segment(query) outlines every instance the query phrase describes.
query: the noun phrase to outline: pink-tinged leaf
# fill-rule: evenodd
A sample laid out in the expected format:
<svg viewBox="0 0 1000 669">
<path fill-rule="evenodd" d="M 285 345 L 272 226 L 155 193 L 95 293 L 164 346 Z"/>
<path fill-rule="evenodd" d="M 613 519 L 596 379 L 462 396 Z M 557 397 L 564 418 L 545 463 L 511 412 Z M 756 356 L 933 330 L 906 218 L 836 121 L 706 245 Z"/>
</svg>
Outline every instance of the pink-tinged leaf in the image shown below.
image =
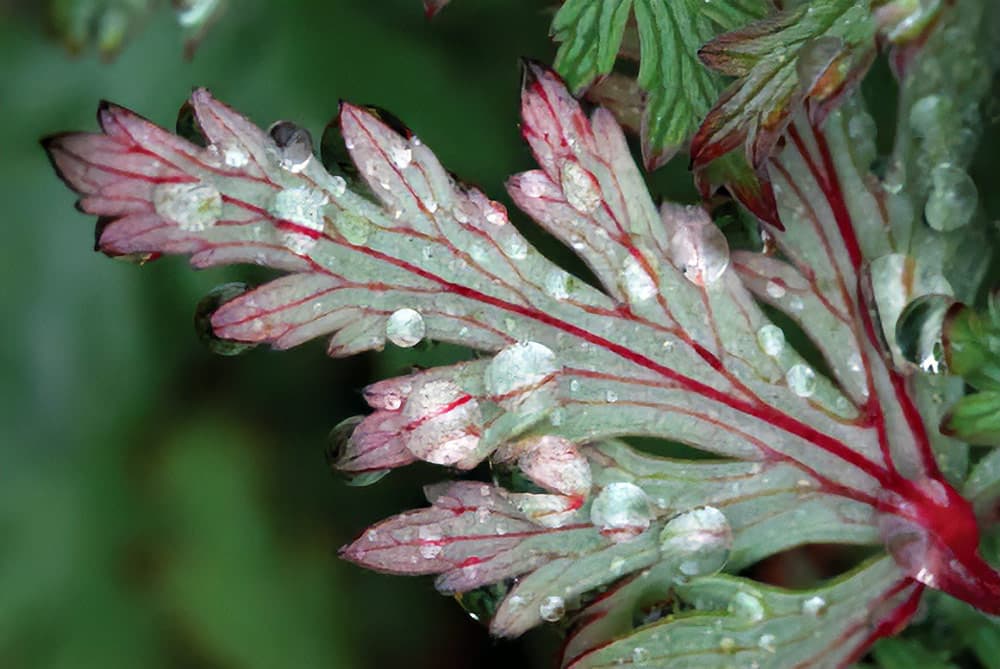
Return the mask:
<svg viewBox="0 0 1000 669">
<path fill-rule="evenodd" d="M 885 360 L 869 296 L 867 263 L 889 249 L 884 206 L 849 147 L 843 112 L 835 113 L 824 131 L 806 114 L 789 124 L 781 153 L 762 163 L 781 218 L 764 224 L 784 260 L 730 252 L 725 238 L 700 206 L 654 205 L 618 125 L 606 109 L 587 115 L 552 72 L 528 64 L 522 102 L 522 131 L 540 167 L 511 178 L 508 189 L 517 204 L 582 257 L 601 284 L 596 289 L 539 255 L 510 223 L 505 207 L 452 178 L 418 137 L 398 131 L 368 109 L 344 103 L 339 118 L 341 133 L 365 186 L 359 188 L 279 142 L 200 90 L 191 103 L 207 146 L 192 145 L 117 107 L 101 110 L 102 135 L 62 135 L 46 143 L 53 160 L 88 212 L 103 218 L 99 247 L 109 253 L 176 253 L 190 255 L 195 266 L 254 261 L 290 274 L 222 305 L 211 321 L 220 335 L 283 346 L 328 335 L 333 356 L 430 339 L 459 343 L 491 354 L 475 361 L 378 383 L 365 393 L 375 411 L 348 435 L 339 462 L 346 471 L 373 476 L 415 459 L 468 469 L 492 455 L 517 465 L 545 491 L 509 493 L 484 484 L 458 484 L 431 494 L 433 507 L 388 520 L 346 550 L 347 557 L 374 568 L 403 573 L 438 573 L 443 591 L 461 591 L 517 576 L 519 581 L 495 614 L 493 632 L 513 636 L 559 611 L 559 605 L 660 562 L 673 569 L 693 518 L 713 518 L 718 529 L 692 534 L 724 539 L 732 570 L 788 547 L 814 541 L 878 542 L 877 528 L 906 575 L 996 613 L 998 577 L 977 554 L 978 530 L 970 508 L 943 479 L 906 381 Z M 624 445 L 604 440 L 626 435 L 666 438 L 736 462 L 706 463 L 645 459 Z M 828 362 L 830 378 L 810 365 L 761 310 L 763 300 L 795 317 Z M 919 597 L 919 588 L 905 580 L 886 600 L 903 612 Z M 879 622 L 869 641 L 890 630 Z M 589 481 L 578 455 L 589 460 Z"/>
<path fill-rule="evenodd" d="M 428 19 L 432 18 L 446 6 L 450 3 L 450 0 L 424 0 L 423 3 L 425 13 Z"/>
</svg>

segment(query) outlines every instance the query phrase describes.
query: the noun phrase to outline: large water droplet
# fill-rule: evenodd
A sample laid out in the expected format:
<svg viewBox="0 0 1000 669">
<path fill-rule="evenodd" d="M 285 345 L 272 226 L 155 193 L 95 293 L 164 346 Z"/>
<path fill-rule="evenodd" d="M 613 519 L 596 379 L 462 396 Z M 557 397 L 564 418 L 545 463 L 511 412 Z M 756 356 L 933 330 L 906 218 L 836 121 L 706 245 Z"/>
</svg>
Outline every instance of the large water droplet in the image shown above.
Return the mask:
<svg viewBox="0 0 1000 669">
<path fill-rule="evenodd" d="M 643 489 L 636 485 L 628 482 L 614 482 L 605 486 L 592 502 L 590 513 L 591 523 L 598 528 L 600 532 L 614 541 L 619 542 L 631 540 L 638 536 L 648 528 L 653 518 L 648 497 Z"/>
<path fill-rule="evenodd" d="M 529 414 L 551 408 L 557 400 L 557 386 L 556 377 L 560 368 L 555 353 L 540 343 L 528 341 L 509 345 L 497 353 L 484 372 L 484 382 L 486 390 L 493 399 L 508 411 Z"/>
<path fill-rule="evenodd" d="M 215 311 L 224 304 L 248 292 L 252 288 L 244 283 L 234 282 L 221 285 L 214 288 L 198 303 L 195 313 L 195 328 L 200 340 L 215 354 L 227 356 L 239 355 L 255 348 L 258 344 L 222 339 L 216 336 L 211 323 L 211 318 Z"/>
<path fill-rule="evenodd" d="M 475 464 L 474 454 L 479 445 L 483 422 L 481 410 L 478 401 L 453 382 L 446 380 L 428 380 L 416 386 L 403 407 L 402 414 L 410 429 L 405 447 L 416 457 L 435 464 L 465 467 Z"/>
<path fill-rule="evenodd" d="M 620 284 L 631 303 L 640 302 L 650 299 L 656 295 L 658 291 L 657 284 L 644 267 L 633 255 L 627 255 L 619 274 Z"/>
<path fill-rule="evenodd" d="M 581 166 L 577 161 L 567 160 L 562 163 L 560 176 L 562 189 L 568 203 L 575 209 L 583 213 L 592 213 L 600 206 L 602 199 L 598 185 L 593 175 Z"/>
<path fill-rule="evenodd" d="M 664 527 L 660 535 L 660 547 L 663 558 L 676 564 L 675 580 L 684 581 L 692 577 L 714 574 L 724 567 L 728 559 L 733 543 L 732 531 L 728 521 L 723 513 L 714 507 L 707 506 L 688 511 L 673 518 Z"/>
<path fill-rule="evenodd" d="M 942 337 L 942 332 L 946 317 L 955 300 L 950 296 L 938 294 L 930 294 L 916 298 L 903 309 L 896 323 L 896 339 L 903 357 L 924 371 L 930 373 L 940 373 L 946 371 L 945 356 Z"/>
<path fill-rule="evenodd" d="M 539 616 L 544 620 L 548 622 L 556 622 L 562 619 L 565 614 L 565 602 L 563 598 L 558 596 L 548 596 L 539 604 Z"/>
<path fill-rule="evenodd" d="M 971 221 L 977 207 L 978 193 L 975 184 L 966 172 L 960 168 L 949 163 L 943 163 L 936 166 L 931 173 L 932 188 L 924 208 L 924 214 L 928 224 L 936 230 L 947 232 L 963 227 Z"/>
<path fill-rule="evenodd" d="M 156 213 L 163 218 L 176 224 L 183 230 L 195 232 L 204 230 L 214 225 L 221 218 L 223 205 L 220 192 L 212 185 L 197 182 L 195 183 L 161 183 L 154 188 L 152 199 Z"/>
<path fill-rule="evenodd" d="M 673 228 L 670 245 L 672 260 L 688 280 L 699 286 L 708 286 L 717 281 L 729 266 L 730 258 L 728 243 L 724 235 L 704 210 L 698 207 L 676 207 L 664 210 L 672 213 L 669 217 L 665 214 Z"/>
<path fill-rule="evenodd" d="M 762 350 L 768 355 L 773 357 L 779 355 L 784 348 L 785 342 L 784 334 L 780 327 L 773 324 L 768 324 L 761 327 L 757 333 L 757 340 Z"/>
<path fill-rule="evenodd" d="M 278 121 L 269 128 L 268 132 L 278 149 L 278 161 L 280 166 L 289 172 L 296 173 L 302 172 L 313 158 L 313 142 L 310 133 L 305 129 L 289 121 Z"/>
<path fill-rule="evenodd" d="M 816 389 L 817 384 L 816 375 L 813 369 L 807 365 L 799 363 L 794 365 L 786 371 L 786 382 L 790 390 L 797 395 L 801 397 L 809 397 L 813 395 Z"/>
<path fill-rule="evenodd" d="M 410 308 L 403 308 L 392 313 L 386 322 L 386 336 L 390 341 L 398 346 L 406 348 L 414 346 L 422 340 L 426 333 L 426 326 L 420 312 Z"/>
</svg>

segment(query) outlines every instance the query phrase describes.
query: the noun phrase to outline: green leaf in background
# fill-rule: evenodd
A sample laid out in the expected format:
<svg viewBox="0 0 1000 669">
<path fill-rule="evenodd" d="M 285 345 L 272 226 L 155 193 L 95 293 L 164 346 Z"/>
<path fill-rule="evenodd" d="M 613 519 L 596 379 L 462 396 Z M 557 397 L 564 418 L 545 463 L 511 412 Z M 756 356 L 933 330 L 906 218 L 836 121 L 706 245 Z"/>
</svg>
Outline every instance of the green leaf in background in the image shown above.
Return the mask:
<svg viewBox="0 0 1000 669">
<path fill-rule="evenodd" d="M 701 48 L 699 54 L 704 62 L 721 73 L 739 78 L 722 95 L 700 126 L 692 141 L 692 164 L 699 168 L 745 143 L 748 157 L 752 165 L 759 167 L 769 155 L 786 127 L 795 105 L 802 100 L 811 100 L 813 118 L 822 120 L 825 103 L 837 100 L 858 81 L 874 55 L 875 24 L 871 18 L 869 3 L 852 0 L 819 0 L 763 19 L 747 27 L 721 36 Z"/>
<path fill-rule="evenodd" d="M 643 158 L 648 168 L 654 169 L 662 165 L 686 142 L 714 101 L 721 87 L 721 81 L 700 63 L 697 56 L 699 47 L 713 37 L 719 29 L 730 30 L 765 15 L 771 4 L 765 0 L 729 0 L 707 3 L 696 0 L 569 0 L 559 10 L 552 24 L 553 37 L 561 44 L 556 60 L 556 68 L 574 92 L 578 93 L 589 86 L 599 77 L 609 74 L 615 65 L 633 11 L 641 54 L 638 82 L 648 97 L 642 122 Z"/>
</svg>

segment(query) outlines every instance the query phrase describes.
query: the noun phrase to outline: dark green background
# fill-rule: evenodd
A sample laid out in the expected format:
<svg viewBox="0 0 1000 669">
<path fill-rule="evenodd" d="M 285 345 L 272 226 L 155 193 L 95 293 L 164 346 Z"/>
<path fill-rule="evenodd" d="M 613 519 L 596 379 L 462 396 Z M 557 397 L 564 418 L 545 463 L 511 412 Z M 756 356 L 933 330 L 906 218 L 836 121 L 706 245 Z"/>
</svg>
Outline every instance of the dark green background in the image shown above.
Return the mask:
<svg viewBox="0 0 1000 669">
<path fill-rule="evenodd" d="M 326 434 L 344 416 L 364 411 L 358 391 L 369 379 L 405 371 L 407 361 L 390 355 L 328 360 L 319 342 L 288 352 L 257 351 L 235 360 L 214 357 L 197 342 L 191 323 L 195 303 L 212 286 L 242 275 L 234 270 L 190 271 L 182 259 L 166 259 L 140 268 L 93 254 L 93 219 L 73 211 L 74 196 L 55 178 L 37 142 L 42 135 L 64 130 L 94 130 L 97 102 L 106 97 L 169 127 L 191 88 L 202 85 L 264 126 L 279 118 L 292 119 L 319 135 L 342 99 L 385 106 L 407 122 L 453 171 L 499 195 L 505 175 L 530 166 L 516 127 L 520 55 L 552 60 L 547 14 L 498 1 L 466 0 L 427 23 L 418 0 L 235 1 L 190 62 L 183 61 L 181 38 L 168 9 L 157 13 L 111 64 L 89 53 L 73 59 L 44 32 L 39 2 L 0 3 L 0 194 L 3 230 L 0 265 L 3 336 L 0 400 L 0 668 L 92 668 L 547 667 L 554 636 L 543 632 L 518 643 L 496 643 L 453 602 L 435 593 L 430 579 L 408 579 L 368 573 L 336 559 L 336 550 L 377 519 L 423 504 L 419 486 L 447 475 L 429 466 L 395 474 L 371 489 L 352 489 L 328 472 L 323 456 Z"/>
</svg>

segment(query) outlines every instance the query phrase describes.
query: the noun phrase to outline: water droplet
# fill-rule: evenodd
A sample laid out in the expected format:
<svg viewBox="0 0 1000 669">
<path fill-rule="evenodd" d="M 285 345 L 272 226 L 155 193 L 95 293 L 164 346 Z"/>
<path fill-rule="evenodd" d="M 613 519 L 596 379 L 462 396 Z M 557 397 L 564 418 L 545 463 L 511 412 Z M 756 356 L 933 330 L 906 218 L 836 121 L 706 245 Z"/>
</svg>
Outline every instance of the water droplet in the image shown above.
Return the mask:
<svg viewBox="0 0 1000 669">
<path fill-rule="evenodd" d="M 952 231 L 967 225 L 972 219 L 977 207 L 978 195 L 975 184 L 965 171 L 949 163 L 943 163 L 936 166 L 931 173 L 932 187 L 923 211 L 928 225 L 937 230 L 944 232 Z"/>
<path fill-rule="evenodd" d="M 727 562 L 733 543 L 732 531 L 728 521 L 723 513 L 714 507 L 707 506 L 690 510 L 671 519 L 664 527 L 660 535 L 660 543 L 661 553 L 665 560 L 671 560 L 677 565 L 675 579 L 682 582 L 692 577 L 714 574 L 721 570 Z"/>
<path fill-rule="evenodd" d="M 688 280 L 699 286 L 708 286 L 717 281 L 729 266 L 730 258 L 728 243 L 724 235 L 704 210 L 698 207 L 686 207 L 684 214 L 676 217 L 671 243 L 672 260 Z"/>
<path fill-rule="evenodd" d="M 726 654 L 730 654 L 733 653 L 736 647 L 736 642 L 734 638 L 726 636 L 721 638 L 719 643 L 719 647 L 722 652 Z"/>
<path fill-rule="evenodd" d="M 216 336 L 211 323 L 211 318 L 215 311 L 224 304 L 243 295 L 251 290 L 250 286 L 244 283 L 232 282 L 215 287 L 199 302 L 196 308 L 194 321 L 196 331 L 200 340 L 215 354 L 227 356 L 239 355 L 256 347 L 257 343 L 251 343 L 222 339 Z"/>
<path fill-rule="evenodd" d="M 785 343 L 785 339 L 784 334 L 780 327 L 773 324 L 768 324 L 761 327 L 757 333 L 757 340 L 762 350 L 768 355 L 773 357 L 779 355 L 783 350 Z"/>
<path fill-rule="evenodd" d="M 942 130 L 945 118 L 953 112 L 953 105 L 951 101 L 938 95 L 929 95 L 916 100 L 910 109 L 909 120 L 911 128 L 916 135 L 926 138 L 937 136 Z"/>
<path fill-rule="evenodd" d="M 557 401 L 557 387 L 556 378 L 560 368 L 555 353 L 540 343 L 528 341 L 509 345 L 496 354 L 484 371 L 484 382 L 487 393 L 506 410 L 526 414 L 538 412 L 551 408 Z"/>
<path fill-rule="evenodd" d="M 807 398 L 813 395 L 817 387 L 816 375 L 813 369 L 807 365 L 799 363 L 794 365 L 786 371 L 786 382 L 791 391 L 801 397 Z"/>
<path fill-rule="evenodd" d="M 567 160 L 562 163 L 560 171 L 561 187 L 568 203 L 576 210 L 586 214 L 592 213 L 601 205 L 602 197 L 597 182 L 593 175 L 573 160 Z"/>
<path fill-rule="evenodd" d="M 527 243 L 516 230 L 510 229 L 507 234 L 502 235 L 498 235 L 497 240 L 503 251 L 507 256 L 513 259 L 520 260 L 526 258 L 528 253 L 528 247 Z"/>
<path fill-rule="evenodd" d="M 658 291 L 657 282 L 650 275 L 639 261 L 633 255 L 627 255 L 619 274 L 619 281 L 628 299 L 633 303 L 647 300 L 655 296 Z"/>
<path fill-rule="evenodd" d="M 781 299 L 786 293 L 786 288 L 780 283 L 774 280 L 768 280 L 765 286 L 766 293 L 773 299 Z"/>
<path fill-rule="evenodd" d="M 165 183 L 157 185 L 154 189 L 152 199 L 156 213 L 163 218 L 176 224 L 183 230 L 195 232 L 204 230 L 214 225 L 221 218 L 223 205 L 220 192 L 212 185 L 197 183 Z"/>
<path fill-rule="evenodd" d="M 612 390 L 607 390 L 605 394 L 606 401 L 609 403 L 616 403 L 619 398 L 618 393 Z"/>
<path fill-rule="evenodd" d="M 392 343 L 404 348 L 415 346 L 423 339 L 426 333 L 426 326 L 420 312 L 410 308 L 404 308 L 394 311 L 387 320 L 386 329 L 386 336 Z"/>
<path fill-rule="evenodd" d="M 643 647 L 639 646 L 633 649 L 632 654 L 632 658 L 633 664 L 641 665 L 650 661 L 651 657 L 650 651 Z"/>
<path fill-rule="evenodd" d="M 544 291 L 553 298 L 559 300 L 563 300 L 569 297 L 571 286 L 571 276 L 563 270 L 556 268 L 548 272 L 544 280 Z"/>
<path fill-rule="evenodd" d="M 250 158 L 248 154 L 240 148 L 235 146 L 227 146 L 222 151 L 222 158 L 225 165 L 232 168 L 239 169 L 246 166 L 249 162 Z M 219 150 L 213 145 L 208 148 Z"/>
<path fill-rule="evenodd" d="M 313 158 L 313 143 L 310 133 L 305 129 L 293 123 L 286 121 L 278 121 L 271 126 L 268 132 L 278 149 L 278 161 L 280 166 L 289 172 L 296 173 L 302 172 Z"/>
<path fill-rule="evenodd" d="M 727 610 L 732 614 L 750 622 L 759 622 L 764 618 L 765 612 L 763 603 L 760 597 L 745 591 L 741 591 L 736 594 L 730 602 Z"/>
<path fill-rule="evenodd" d="M 903 357 L 925 372 L 934 374 L 946 371 L 946 365 L 943 342 L 942 332 L 947 314 L 955 302 L 954 298 L 940 294 L 932 294 L 919 297 L 909 303 L 902 311 L 896 323 L 896 339 Z"/>
<path fill-rule="evenodd" d="M 465 467 L 473 465 L 479 459 L 474 457 L 480 442 L 483 422 L 481 409 L 477 400 L 464 391 L 454 382 L 446 380 L 428 380 L 414 387 L 402 410 L 402 417 L 411 428 L 405 440 L 406 448 L 417 458 L 436 464 Z"/>
<path fill-rule="evenodd" d="M 372 231 L 373 227 L 368 220 L 347 210 L 342 210 L 337 212 L 334 218 L 334 226 L 347 242 L 354 245 L 362 245 L 366 243 L 369 238 Z"/>
<path fill-rule="evenodd" d="M 330 178 L 329 188 L 333 196 L 338 198 L 342 196 L 346 193 L 346 182 L 344 178 L 338 175 L 335 175 Z"/>
<path fill-rule="evenodd" d="M 758 647 L 767 652 L 772 653 L 776 653 L 776 637 L 772 634 L 762 634 L 758 640 Z"/>
<path fill-rule="evenodd" d="M 565 614 L 565 601 L 560 596 L 547 596 L 539 606 L 539 615 L 544 621 L 551 622 L 556 622 L 562 619 Z"/>
<path fill-rule="evenodd" d="M 511 578 L 507 580 L 484 586 L 471 591 L 456 594 L 455 598 L 463 609 L 467 612 L 472 619 L 481 622 L 486 622 L 491 619 L 509 592 L 514 582 Z"/>
<path fill-rule="evenodd" d="M 802 610 L 803 614 L 816 618 L 821 616 L 826 612 L 827 604 L 826 600 L 820 596 L 813 596 L 803 601 L 802 606 Z"/>
<path fill-rule="evenodd" d="M 649 500 L 644 490 L 635 484 L 627 482 L 614 482 L 605 486 L 592 502 L 590 513 L 591 523 L 598 528 L 601 533 L 616 542 L 628 541 L 638 536 L 649 527 L 652 517 Z"/>
<path fill-rule="evenodd" d="M 390 160 L 397 169 L 406 169 L 412 162 L 412 149 L 407 145 L 401 142 L 394 142 L 390 142 L 388 151 Z"/>
</svg>

